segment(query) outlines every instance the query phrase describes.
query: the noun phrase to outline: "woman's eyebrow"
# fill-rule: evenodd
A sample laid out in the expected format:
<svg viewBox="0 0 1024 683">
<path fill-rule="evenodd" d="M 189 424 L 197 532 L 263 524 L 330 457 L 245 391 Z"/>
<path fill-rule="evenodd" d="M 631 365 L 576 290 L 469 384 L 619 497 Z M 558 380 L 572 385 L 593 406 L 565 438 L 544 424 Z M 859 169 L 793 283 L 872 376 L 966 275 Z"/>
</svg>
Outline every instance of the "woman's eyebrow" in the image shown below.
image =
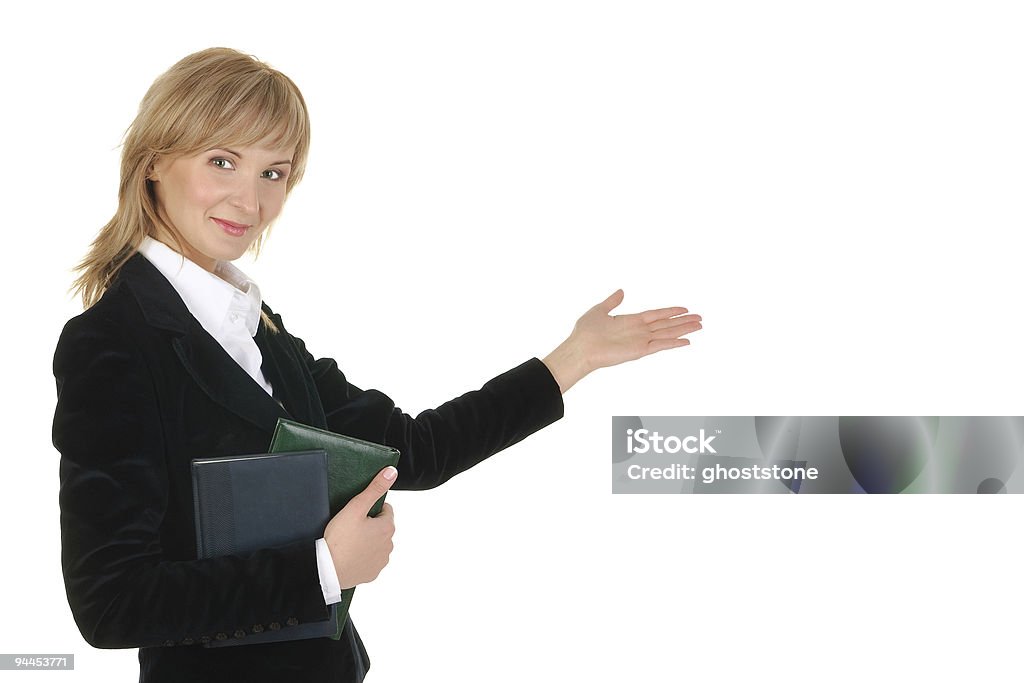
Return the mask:
<svg viewBox="0 0 1024 683">
<path fill-rule="evenodd" d="M 287 164 L 291 165 L 293 161 L 289 160 L 282 160 L 280 161 L 271 162 L 270 166 L 271 165 Z M 243 159 L 242 155 L 235 151 L 227 148 L 220 148 L 236 156 L 240 159 Z"/>
</svg>

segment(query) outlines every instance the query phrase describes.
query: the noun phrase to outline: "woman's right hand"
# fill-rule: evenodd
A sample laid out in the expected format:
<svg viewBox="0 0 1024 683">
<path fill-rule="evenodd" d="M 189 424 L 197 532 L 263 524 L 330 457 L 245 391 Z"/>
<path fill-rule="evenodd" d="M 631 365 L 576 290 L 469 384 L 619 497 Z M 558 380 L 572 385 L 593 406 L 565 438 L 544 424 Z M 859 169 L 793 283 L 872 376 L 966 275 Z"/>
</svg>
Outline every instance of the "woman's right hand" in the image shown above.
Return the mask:
<svg viewBox="0 0 1024 683">
<path fill-rule="evenodd" d="M 373 581 L 387 564 L 393 548 L 392 536 L 395 530 L 393 508 L 386 501 L 378 517 L 367 517 L 374 504 L 391 486 L 397 478 L 397 470 L 390 466 L 378 473 L 366 489 L 352 498 L 329 522 L 324 533 L 342 589 L 350 588 L 358 584 Z"/>
</svg>

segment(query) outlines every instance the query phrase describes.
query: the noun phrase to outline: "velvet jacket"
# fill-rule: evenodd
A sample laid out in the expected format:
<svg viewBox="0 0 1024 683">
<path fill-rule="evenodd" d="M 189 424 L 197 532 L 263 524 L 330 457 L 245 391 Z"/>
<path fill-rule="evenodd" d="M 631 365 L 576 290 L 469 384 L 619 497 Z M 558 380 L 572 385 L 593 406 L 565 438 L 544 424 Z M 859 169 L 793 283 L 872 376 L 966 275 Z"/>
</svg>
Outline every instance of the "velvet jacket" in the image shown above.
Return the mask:
<svg viewBox="0 0 1024 683">
<path fill-rule="evenodd" d="M 60 456 L 60 514 L 63 576 L 72 614 L 86 642 L 98 648 L 139 648 L 140 681 L 360 682 L 370 661 L 350 618 L 339 641 L 325 638 L 210 649 L 201 645 L 207 639 L 244 638 L 249 634 L 328 618 L 318 577 L 314 538 L 244 554 L 197 560 L 190 466 L 191 458 L 266 453 L 278 416 L 394 447 L 401 452 L 395 489 L 430 489 L 562 417 L 564 408 L 557 382 L 537 357 L 486 382 L 484 386 L 411 418 L 382 392 L 353 387 L 332 358 L 315 358 L 264 301 L 263 307 L 280 331 L 271 334 L 261 320 L 256 338 L 263 357 L 262 371 L 275 389 L 271 398 L 195 320 L 169 282 L 141 253 L 129 258 L 98 303 L 65 323 L 52 360 L 58 397 L 51 436 Z"/>
</svg>

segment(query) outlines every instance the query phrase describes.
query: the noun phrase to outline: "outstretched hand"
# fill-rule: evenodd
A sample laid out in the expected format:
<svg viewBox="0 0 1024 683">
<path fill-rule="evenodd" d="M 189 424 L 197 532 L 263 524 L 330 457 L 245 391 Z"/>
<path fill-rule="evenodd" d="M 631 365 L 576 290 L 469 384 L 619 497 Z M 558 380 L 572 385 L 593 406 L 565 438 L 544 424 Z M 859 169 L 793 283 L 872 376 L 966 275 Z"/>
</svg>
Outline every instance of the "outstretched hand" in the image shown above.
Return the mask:
<svg viewBox="0 0 1024 683">
<path fill-rule="evenodd" d="M 619 289 L 606 299 L 594 306 L 578 319 L 569 338 L 543 360 L 558 383 L 562 393 L 593 370 L 618 364 L 664 350 L 689 345 L 689 340 L 681 337 L 702 328 L 700 315 L 688 314 L 687 308 L 677 307 L 655 309 L 633 314 L 613 315 L 609 313 L 623 302 L 624 291 Z"/>
</svg>

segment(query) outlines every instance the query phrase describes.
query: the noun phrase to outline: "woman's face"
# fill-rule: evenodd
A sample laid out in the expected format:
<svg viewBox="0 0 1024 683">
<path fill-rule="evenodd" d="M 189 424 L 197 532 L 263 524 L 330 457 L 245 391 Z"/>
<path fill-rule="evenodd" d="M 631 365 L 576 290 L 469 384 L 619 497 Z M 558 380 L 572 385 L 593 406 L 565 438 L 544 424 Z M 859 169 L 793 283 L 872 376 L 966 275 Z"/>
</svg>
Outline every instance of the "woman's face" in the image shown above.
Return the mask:
<svg viewBox="0 0 1024 683">
<path fill-rule="evenodd" d="M 194 156 L 161 158 L 154 164 L 151 174 L 160 215 L 184 237 L 185 256 L 210 272 L 214 272 L 217 261 L 231 261 L 240 257 L 279 214 L 286 199 L 286 182 L 295 148 L 273 148 L 258 145 L 213 148 Z M 158 239 L 173 247 L 173 243 L 166 235 L 157 235 Z"/>
</svg>

